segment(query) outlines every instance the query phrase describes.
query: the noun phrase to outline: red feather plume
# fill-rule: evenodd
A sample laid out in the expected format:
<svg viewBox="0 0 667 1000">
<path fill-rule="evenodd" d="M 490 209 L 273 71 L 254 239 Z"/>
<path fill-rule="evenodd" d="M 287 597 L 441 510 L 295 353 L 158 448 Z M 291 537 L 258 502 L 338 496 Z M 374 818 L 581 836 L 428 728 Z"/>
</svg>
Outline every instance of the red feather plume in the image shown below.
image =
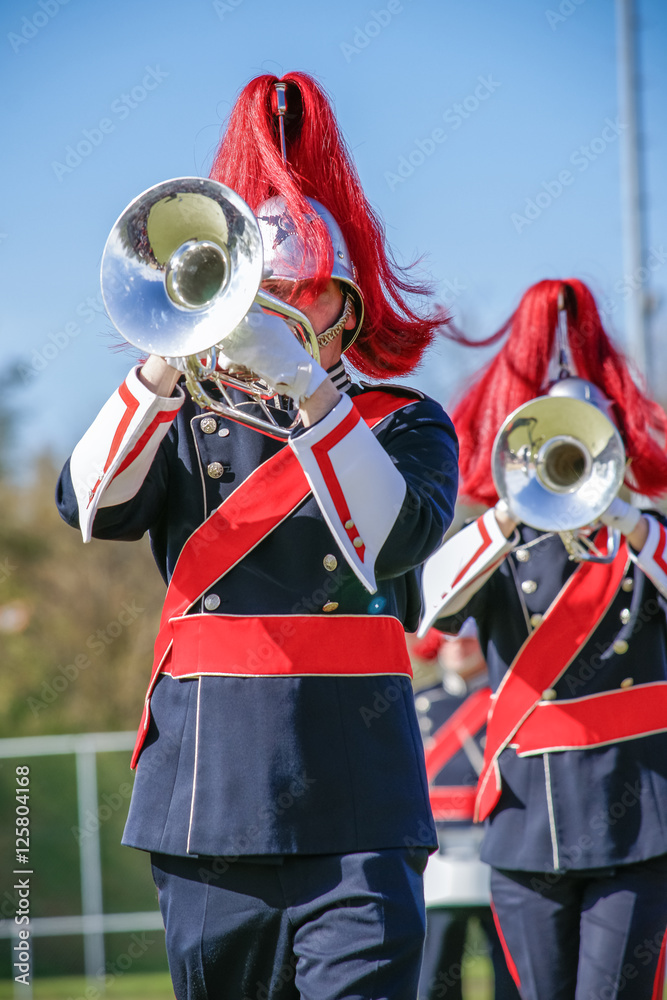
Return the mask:
<svg viewBox="0 0 667 1000">
<path fill-rule="evenodd" d="M 384 227 L 366 199 L 349 151 L 338 127 L 329 99 L 313 78 L 301 72 L 291 72 L 280 79 L 287 84 L 285 121 L 287 164 L 282 161 L 276 111 L 275 76 L 266 75 L 255 78 L 242 90 L 230 115 L 209 176 L 232 188 L 256 211 L 264 200 L 276 194 L 283 197 L 300 234 L 305 233 L 308 196 L 317 200 L 333 214 L 342 231 L 357 272 L 357 282 L 364 296 L 365 314 L 362 332 L 346 355 L 360 372 L 376 379 L 406 374 L 415 368 L 438 328 L 448 322 L 442 309 L 423 317 L 407 304 L 405 295 L 429 295 L 429 286 L 409 280 L 409 268 L 402 268 L 392 259 L 386 246 Z M 312 294 L 316 296 L 330 278 L 332 267 L 330 243 L 324 224 L 308 225 L 308 234 L 318 263 Z"/>
<path fill-rule="evenodd" d="M 630 488 L 653 499 L 667 493 L 667 416 L 661 407 L 644 393 L 633 380 L 625 357 L 614 346 L 604 330 L 592 293 L 580 280 L 542 280 L 527 290 L 514 314 L 495 335 L 480 343 L 491 343 L 509 330 L 509 336 L 498 354 L 472 382 L 454 409 L 452 417 L 460 441 L 460 495 L 471 502 L 493 506 L 498 498 L 491 476 L 491 455 L 496 434 L 506 417 L 517 407 L 546 392 L 549 363 L 552 354 L 557 323 L 559 294 L 564 290 L 568 307 L 568 343 L 577 374 L 596 385 L 614 405 L 613 414 L 630 460 L 626 481 Z"/>
</svg>

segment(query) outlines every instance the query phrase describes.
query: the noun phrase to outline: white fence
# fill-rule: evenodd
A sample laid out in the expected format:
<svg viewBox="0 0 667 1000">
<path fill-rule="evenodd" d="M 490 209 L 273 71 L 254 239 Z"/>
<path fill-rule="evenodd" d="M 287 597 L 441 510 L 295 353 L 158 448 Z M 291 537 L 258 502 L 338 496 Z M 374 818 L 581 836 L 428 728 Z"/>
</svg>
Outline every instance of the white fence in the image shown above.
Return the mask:
<svg viewBox="0 0 667 1000">
<path fill-rule="evenodd" d="M 105 959 L 104 934 L 114 932 L 158 930 L 163 926 L 159 911 L 103 914 L 102 879 L 99 826 L 90 835 L 79 839 L 82 910 L 80 915 L 34 917 L 30 914 L 28 927 L 31 939 L 48 936 L 82 935 L 84 943 L 84 962 L 86 978 L 99 993 L 103 992 Z M 76 765 L 77 808 L 80 828 L 85 830 L 87 817 L 98 812 L 97 753 L 131 750 L 136 736 L 131 731 L 74 735 L 43 736 L 0 740 L 0 759 L 75 754 Z M 13 917 L 0 919 L 0 939 L 13 939 L 11 944 L 18 943 L 19 927 Z M 32 968 L 29 985 L 14 982 L 14 995 L 25 1000 L 32 999 Z"/>
</svg>

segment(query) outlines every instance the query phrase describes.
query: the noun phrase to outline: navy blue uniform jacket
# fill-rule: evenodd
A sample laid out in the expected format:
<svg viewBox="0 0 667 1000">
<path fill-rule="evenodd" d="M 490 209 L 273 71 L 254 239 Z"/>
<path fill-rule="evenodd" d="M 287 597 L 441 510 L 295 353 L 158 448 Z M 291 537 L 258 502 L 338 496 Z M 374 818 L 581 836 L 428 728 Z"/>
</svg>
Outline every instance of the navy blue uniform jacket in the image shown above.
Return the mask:
<svg viewBox="0 0 667 1000">
<path fill-rule="evenodd" d="M 152 723 L 139 761 L 124 843 L 143 849 L 179 855 L 272 855 L 288 853 L 334 853 L 421 844 L 435 849 L 437 840 L 430 813 L 420 738 L 409 677 L 399 675 L 242 677 L 207 676 L 181 681 L 162 675 L 152 696 Z M 408 485 L 403 505 L 375 563 L 378 591 L 371 595 L 348 567 L 312 496 L 208 592 L 197 613 L 326 615 L 325 605 L 336 604 L 339 615 L 393 615 L 409 630 L 416 629 L 420 611 L 419 565 L 438 547 L 451 520 L 456 493 L 456 439 L 450 420 L 436 402 L 415 394 L 415 400 L 383 422 L 375 435 Z M 98 509 L 93 528 L 95 538 L 137 540 L 148 530 L 157 566 L 167 582 L 186 539 L 245 477 L 283 445 L 259 432 L 216 415 L 214 432 L 202 432 L 203 412 L 188 396 L 162 443 L 136 495 L 122 503 Z M 59 481 L 57 499 L 61 515 L 71 526 L 78 526 L 77 505 L 68 462 Z M 355 649 L 335 650 L 341 661 L 355 657 Z M 217 479 L 206 473 L 212 462 L 224 467 Z M 351 395 L 365 390 L 352 386 Z"/>
<path fill-rule="evenodd" d="M 598 747 L 518 757 L 511 745 L 503 750 L 499 760 L 503 788 L 500 801 L 489 818 L 481 858 L 497 868 L 531 871 L 578 870 L 638 862 L 667 852 L 667 732 Z M 476 619 L 481 645 L 488 663 L 491 687 L 496 689 L 529 633 L 527 617 L 537 623 L 575 568 L 557 534 L 548 536 L 532 547 L 521 548 L 539 535 L 533 529 L 520 525 L 519 558 L 512 552 L 458 614 L 437 621 L 437 628 L 454 633 L 469 615 Z M 667 678 L 667 652 L 664 598 L 636 564 L 632 563 L 617 595 L 593 635 L 549 693 L 557 699 L 575 698 Z"/>
</svg>

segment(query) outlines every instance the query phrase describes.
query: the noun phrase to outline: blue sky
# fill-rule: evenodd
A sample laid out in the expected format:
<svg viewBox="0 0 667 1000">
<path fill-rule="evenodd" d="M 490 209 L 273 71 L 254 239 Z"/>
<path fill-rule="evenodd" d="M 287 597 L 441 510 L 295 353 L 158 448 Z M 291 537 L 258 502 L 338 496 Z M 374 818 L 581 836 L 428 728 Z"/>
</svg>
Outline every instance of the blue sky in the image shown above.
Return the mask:
<svg viewBox="0 0 667 1000">
<path fill-rule="evenodd" d="M 15 449 L 19 466 L 45 447 L 62 460 L 131 364 L 131 356 L 111 350 L 111 326 L 101 310 L 98 269 L 107 235 L 120 212 L 141 191 L 170 177 L 207 174 L 224 121 L 239 89 L 256 74 L 300 69 L 314 74 L 331 95 L 369 199 L 385 220 L 389 240 L 402 263 L 421 258 L 420 273 L 432 279 L 439 300 L 448 304 L 458 324 L 475 337 L 489 334 L 503 322 L 527 287 L 543 277 L 577 276 L 588 282 L 604 306 L 610 332 L 624 344 L 624 306 L 620 200 L 615 5 L 609 0 L 441 0 L 384 0 L 317 5 L 310 0 L 66 0 L 19 0 L 0 5 L 0 80 L 4 97 L 0 224 L 0 374 L 12 364 L 21 366 L 11 399 L 18 412 Z M 661 345 L 666 328 L 667 214 L 662 188 L 667 171 L 667 7 L 659 0 L 639 0 L 647 233 L 656 310 L 653 321 L 656 390 L 667 369 Z M 447 403 L 482 360 L 481 354 L 440 342 L 412 382 Z"/>
</svg>

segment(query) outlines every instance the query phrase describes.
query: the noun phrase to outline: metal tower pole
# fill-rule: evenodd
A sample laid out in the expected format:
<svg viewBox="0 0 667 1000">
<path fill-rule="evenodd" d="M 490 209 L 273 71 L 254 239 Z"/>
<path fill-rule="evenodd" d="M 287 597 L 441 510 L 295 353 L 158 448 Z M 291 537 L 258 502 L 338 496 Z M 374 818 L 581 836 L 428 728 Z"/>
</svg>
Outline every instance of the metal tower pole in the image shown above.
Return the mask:
<svg viewBox="0 0 667 1000">
<path fill-rule="evenodd" d="M 645 285 L 648 275 L 645 265 L 644 203 L 639 128 L 639 105 L 637 69 L 636 0 L 616 0 L 618 44 L 618 91 L 620 120 L 626 127 L 620 134 L 622 228 L 623 234 L 623 260 L 625 288 L 629 290 L 625 305 L 625 317 L 628 354 L 650 384 L 651 372 L 651 360 L 647 326 L 647 310 L 648 292 Z"/>
</svg>

